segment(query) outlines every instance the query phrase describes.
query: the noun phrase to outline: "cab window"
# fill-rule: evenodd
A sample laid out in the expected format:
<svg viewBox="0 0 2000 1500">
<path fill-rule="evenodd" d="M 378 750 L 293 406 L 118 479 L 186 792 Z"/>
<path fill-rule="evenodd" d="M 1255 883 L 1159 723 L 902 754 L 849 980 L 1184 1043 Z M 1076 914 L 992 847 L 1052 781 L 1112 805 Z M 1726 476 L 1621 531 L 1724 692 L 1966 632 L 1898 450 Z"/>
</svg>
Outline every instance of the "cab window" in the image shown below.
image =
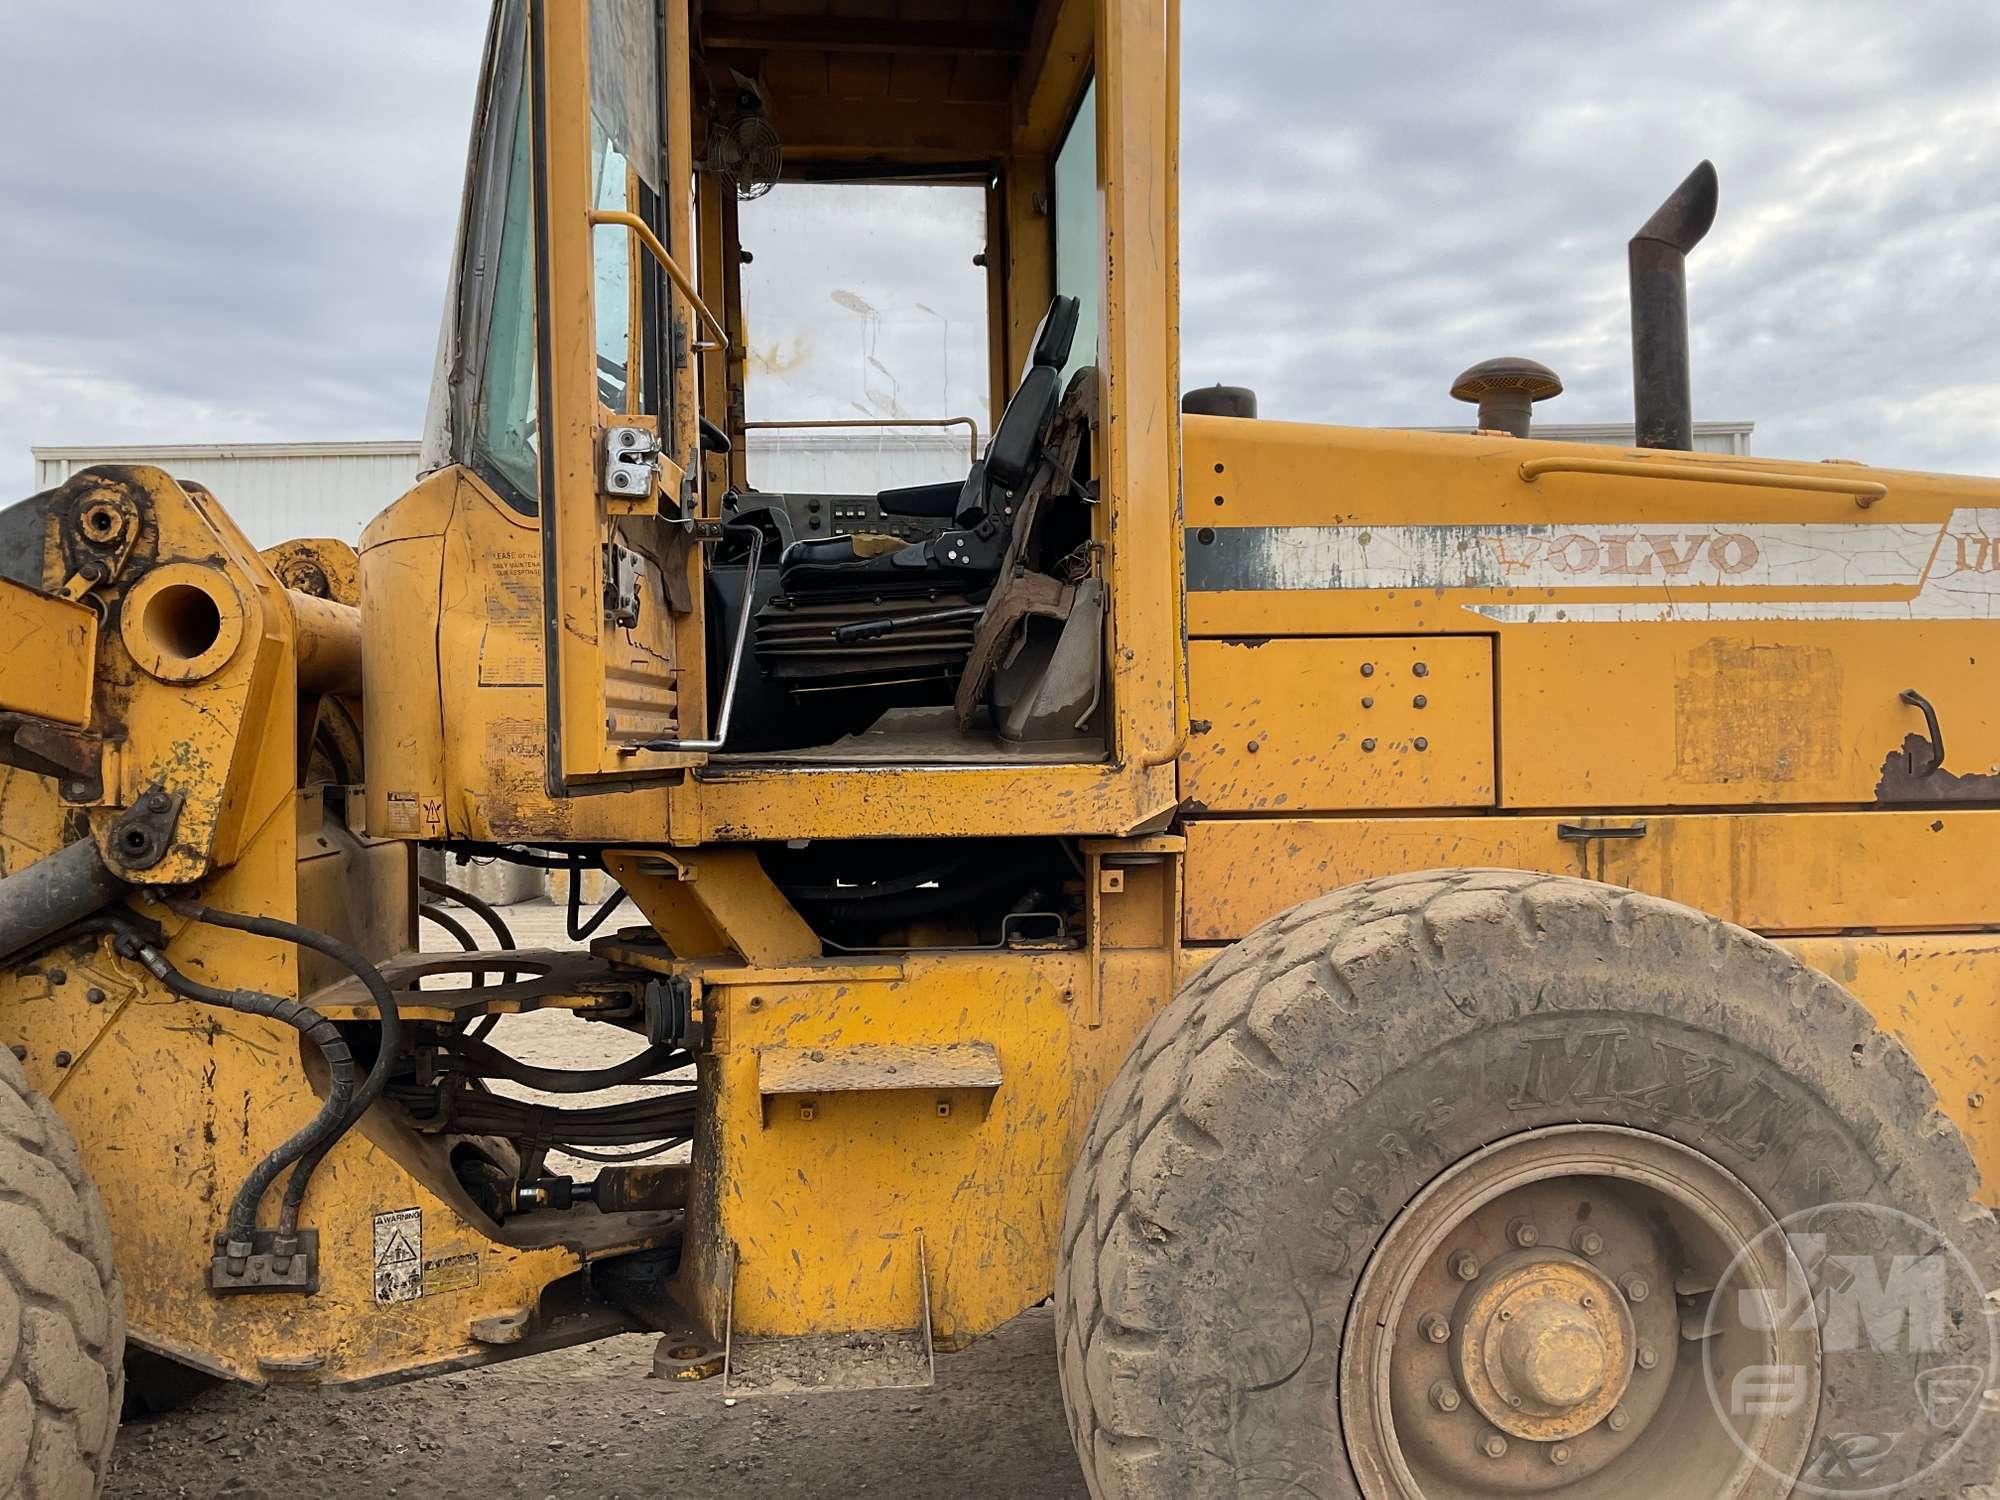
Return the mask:
<svg viewBox="0 0 2000 1500">
<path fill-rule="evenodd" d="M 1098 173 L 1096 88 L 1094 80 L 1085 92 L 1056 155 L 1053 172 L 1053 221 L 1055 288 L 1059 294 L 1077 298 L 1080 308 L 1077 332 L 1065 376 L 1084 366 L 1098 364 L 1103 276 L 1103 205 Z"/>
<path fill-rule="evenodd" d="M 986 243 L 984 183 L 784 183 L 740 207 L 740 239 L 748 257 L 740 275 L 748 351 L 745 390 L 748 481 L 758 490 L 862 493 L 943 479 L 966 472 L 974 434 L 963 426 L 904 425 L 964 416 L 984 432 L 990 395 L 987 275 L 979 262 Z"/>
</svg>

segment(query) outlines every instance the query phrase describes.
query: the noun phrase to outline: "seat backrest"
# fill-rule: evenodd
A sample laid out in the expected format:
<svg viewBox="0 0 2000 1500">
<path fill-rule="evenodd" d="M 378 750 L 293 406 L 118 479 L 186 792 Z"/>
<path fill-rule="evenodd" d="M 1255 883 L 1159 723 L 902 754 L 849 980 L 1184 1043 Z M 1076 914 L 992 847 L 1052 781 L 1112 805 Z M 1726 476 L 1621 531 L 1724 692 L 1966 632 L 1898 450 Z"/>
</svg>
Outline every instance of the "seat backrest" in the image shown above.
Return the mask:
<svg viewBox="0 0 2000 1500">
<path fill-rule="evenodd" d="M 1037 328 L 1030 349 L 1028 366 L 997 424 L 985 457 L 985 482 L 1004 491 L 1014 490 L 1025 480 L 1032 469 L 1061 395 L 1061 372 L 1070 355 L 1079 321 L 1079 302 L 1075 297 L 1057 296 Z"/>
<path fill-rule="evenodd" d="M 1080 302 L 1076 297 L 1057 296 L 1037 327 L 1023 374 L 1024 381 L 1029 370 L 1039 367 L 1050 367 L 1059 371 L 1068 365 L 1080 319 Z"/>
<path fill-rule="evenodd" d="M 1009 401 L 988 448 L 984 462 L 987 482 L 1007 492 L 1017 488 L 1027 477 L 1034 464 L 1060 396 L 1061 368 L 1038 364 L 1030 368 L 1021 385 Z"/>
</svg>

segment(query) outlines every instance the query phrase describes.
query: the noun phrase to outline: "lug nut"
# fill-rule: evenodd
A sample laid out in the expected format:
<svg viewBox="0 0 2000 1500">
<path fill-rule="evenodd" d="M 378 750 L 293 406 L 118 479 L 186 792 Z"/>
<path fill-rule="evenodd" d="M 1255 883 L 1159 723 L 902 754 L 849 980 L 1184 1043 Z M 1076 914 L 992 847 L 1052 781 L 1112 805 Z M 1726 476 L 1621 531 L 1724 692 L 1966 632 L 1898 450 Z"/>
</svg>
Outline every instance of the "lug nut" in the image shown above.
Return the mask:
<svg viewBox="0 0 2000 1500">
<path fill-rule="evenodd" d="M 1620 1289 L 1629 1302 L 1637 1303 L 1645 1301 L 1650 1293 L 1650 1287 L 1645 1279 L 1635 1274 L 1624 1277 L 1620 1282 Z"/>
<path fill-rule="evenodd" d="M 1428 1314 L 1419 1323 L 1419 1329 L 1425 1339 L 1434 1344 L 1442 1344 L 1448 1341 L 1450 1334 L 1449 1325 L 1445 1319 L 1435 1314 Z"/>
<path fill-rule="evenodd" d="M 1571 1449 L 1565 1444 L 1558 1443 L 1549 1450 L 1548 1456 L 1550 1461 L 1556 1465 L 1564 1465 L 1568 1463 L 1571 1457 Z"/>
<path fill-rule="evenodd" d="M 1643 1344 L 1639 1348 L 1636 1355 L 1636 1363 L 1640 1369 L 1649 1370 L 1653 1369 L 1657 1363 L 1657 1354 L 1651 1345 Z"/>
<path fill-rule="evenodd" d="M 1571 1235 L 1571 1247 L 1576 1253 L 1588 1257 L 1594 1257 L 1602 1252 L 1604 1245 L 1603 1237 L 1596 1231 L 1581 1226 Z"/>
<path fill-rule="evenodd" d="M 1490 1431 L 1481 1439 L 1481 1450 L 1489 1459 L 1498 1459 L 1504 1457 L 1508 1450 L 1507 1440 L 1499 1433 Z"/>
<path fill-rule="evenodd" d="M 1430 1389 L 1429 1395 L 1432 1403 L 1439 1411 L 1447 1413 L 1458 1411 L 1461 1404 L 1461 1398 L 1456 1388 L 1449 1381 L 1437 1381 Z"/>
<path fill-rule="evenodd" d="M 1525 1218 L 1518 1217 L 1509 1221 L 1507 1228 L 1508 1239 L 1518 1248 L 1531 1248 L 1539 1244 L 1539 1234 L 1535 1225 Z"/>
<path fill-rule="evenodd" d="M 1470 1282 L 1476 1279 L 1479 1273 L 1479 1266 L 1475 1257 L 1468 1252 L 1461 1251 L 1452 1258 L 1451 1265 L 1452 1274 L 1461 1281 Z"/>
<path fill-rule="evenodd" d="M 1614 1432 L 1622 1432 L 1629 1426 L 1630 1420 L 1629 1414 L 1621 1407 L 1614 1407 L 1606 1419 L 1607 1426 Z"/>
</svg>

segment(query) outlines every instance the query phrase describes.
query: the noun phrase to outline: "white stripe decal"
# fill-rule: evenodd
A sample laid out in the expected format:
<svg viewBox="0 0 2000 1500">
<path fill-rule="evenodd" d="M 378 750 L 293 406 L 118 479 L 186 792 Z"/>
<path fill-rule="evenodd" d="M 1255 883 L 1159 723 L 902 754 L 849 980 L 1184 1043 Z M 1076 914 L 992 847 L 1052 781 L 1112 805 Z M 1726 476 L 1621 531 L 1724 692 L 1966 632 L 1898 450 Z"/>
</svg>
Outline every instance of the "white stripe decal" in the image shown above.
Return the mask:
<svg viewBox="0 0 2000 1500">
<path fill-rule="evenodd" d="M 1465 609 L 1497 623 L 1532 623 L 1851 619 L 2000 619 L 2000 509 L 1965 509 L 1945 523 L 1703 523 L 1611 522 L 1591 524 L 1326 526 L 1219 528 L 1189 535 L 1189 588 L 1194 591 L 1273 590 L 1700 590 L 1711 598 L 1634 603 L 1558 601 L 1467 603 Z M 1822 597 L 1796 602 L 1753 602 L 1713 598 L 1714 593 L 1767 588 L 1813 589 Z M 1908 590 L 1896 600 L 1841 598 L 1843 592 Z"/>
</svg>

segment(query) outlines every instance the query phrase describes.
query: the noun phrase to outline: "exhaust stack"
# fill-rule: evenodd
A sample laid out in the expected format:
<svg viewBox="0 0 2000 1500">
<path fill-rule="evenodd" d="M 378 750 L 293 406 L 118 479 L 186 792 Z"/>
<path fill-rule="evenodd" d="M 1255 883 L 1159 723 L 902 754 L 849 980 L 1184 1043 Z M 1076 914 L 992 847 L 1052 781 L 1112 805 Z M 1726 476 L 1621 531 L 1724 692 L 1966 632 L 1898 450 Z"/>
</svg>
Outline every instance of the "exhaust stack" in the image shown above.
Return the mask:
<svg viewBox="0 0 2000 1500">
<path fill-rule="evenodd" d="M 1713 165 L 1704 159 L 1636 233 L 1628 245 L 1637 445 L 1644 448 L 1687 450 L 1692 449 L 1692 413 L 1685 257 L 1711 228 L 1718 204 L 1718 179 Z"/>
</svg>

